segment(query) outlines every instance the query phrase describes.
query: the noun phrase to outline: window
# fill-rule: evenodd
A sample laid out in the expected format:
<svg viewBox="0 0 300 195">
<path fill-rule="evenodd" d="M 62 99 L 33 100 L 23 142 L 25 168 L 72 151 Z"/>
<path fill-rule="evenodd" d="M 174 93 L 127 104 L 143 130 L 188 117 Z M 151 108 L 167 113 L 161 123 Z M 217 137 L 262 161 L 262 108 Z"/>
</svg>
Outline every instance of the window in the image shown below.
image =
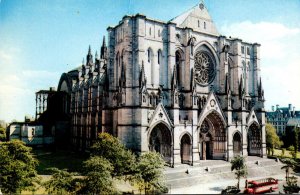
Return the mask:
<svg viewBox="0 0 300 195">
<path fill-rule="evenodd" d="M 241 53 L 244 54 L 244 46 L 241 46 Z"/>
<path fill-rule="evenodd" d="M 177 78 L 178 84 L 180 87 L 181 83 L 181 63 L 182 59 L 181 55 L 179 51 L 176 51 L 175 56 L 176 66 L 176 70 L 177 76 L 176 74 Z"/>
<path fill-rule="evenodd" d="M 247 49 L 247 55 L 250 55 L 250 50 L 248 46 Z"/>
<path fill-rule="evenodd" d="M 151 35 L 151 26 L 149 29 L 149 35 Z"/>
<path fill-rule="evenodd" d="M 147 51 L 148 58 L 148 62 L 151 62 L 151 51 L 150 47 Z"/>
<path fill-rule="evenodd" d="M 158 31 L 158 37 L 162 36 L 161 35 L 161 33 L 159 29 Z"/>
<path fill-rule="evenodd" d="M 161 50 L 158 50 L 157 55 L 158 62 L 159 66 L 161 63 L 162 53 L 161 55 Z"/>
<path fill-rule="evenodd" d="M 200 21 L 198 19 L 198 27 L 200 27 Z"/>
<path fill-rule="evenodd" d="M 204 22 L 204 29 L 206 29 L 206 22 Z"/>
</svg>

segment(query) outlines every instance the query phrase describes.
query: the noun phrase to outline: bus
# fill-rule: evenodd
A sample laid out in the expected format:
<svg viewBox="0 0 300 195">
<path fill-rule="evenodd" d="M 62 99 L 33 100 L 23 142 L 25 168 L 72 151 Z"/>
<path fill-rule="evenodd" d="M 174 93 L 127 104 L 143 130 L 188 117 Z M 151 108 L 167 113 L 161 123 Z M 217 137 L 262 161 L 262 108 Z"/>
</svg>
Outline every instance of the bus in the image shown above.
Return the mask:
<svg viewBox="0 0 300 195">
<path fill-rule="evenodd" d="M 268 178 L 264 179 L 248 181 L 246 180 L 245 190 L 244 193 L 249 194 L 259 194 L 268 192 L 272 192 L 276 190 L 278 190 L 278 180 L 273 178 Z"/>
</svg>

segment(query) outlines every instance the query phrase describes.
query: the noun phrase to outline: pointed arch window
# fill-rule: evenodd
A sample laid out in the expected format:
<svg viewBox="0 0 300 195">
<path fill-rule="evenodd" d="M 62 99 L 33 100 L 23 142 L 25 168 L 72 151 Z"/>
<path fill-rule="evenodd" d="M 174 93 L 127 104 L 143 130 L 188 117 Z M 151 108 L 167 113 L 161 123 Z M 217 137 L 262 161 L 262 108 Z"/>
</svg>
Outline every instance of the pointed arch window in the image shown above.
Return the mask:
<svg viewBox="0 0 300 195">
<path fill-rule="evenodd" d="M 206 29 L 206 22 L 204 22 L 204 29 Z"/>
<path fill-rule="evenodd" d="M 177 75 L 175 76 L 177 76 L 178 86 L 181 86 L 182 77 L 181 79 L 182 70 L 181 72 L 182 66 L 181 68 L 182 57 L 180 51 L 177 50 L 175 54 L 176 68 Z"/>
<path fill-rule="evenodd" d="M 242 62 L 243 66 L 243 77 L 244 83 L 244 87 L 246 87 L 247 71 L 247 69 L 245 61 Z"/>
<path fill-rule="evenodd" d="M 148 62 L 149 62 L 150 64 L 151 60 L 152 53 L 150 48 L 148 48 L 147 53 Z"/>
<path fill-rule="evenodd" d="M 158 65 L 160 65 L 162 60 L 162 53 L 160 49 L 159 49 L 157 53 Z"/>
</svg>

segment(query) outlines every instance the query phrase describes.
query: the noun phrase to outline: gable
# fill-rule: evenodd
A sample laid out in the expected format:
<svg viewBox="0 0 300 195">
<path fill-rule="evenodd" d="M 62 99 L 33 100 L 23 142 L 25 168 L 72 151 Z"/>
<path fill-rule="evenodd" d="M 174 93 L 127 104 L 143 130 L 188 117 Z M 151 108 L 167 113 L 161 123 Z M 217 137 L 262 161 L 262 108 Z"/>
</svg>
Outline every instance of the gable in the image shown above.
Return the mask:
<svg viewBox="0 0 300 195">
<path fill-rule="evenodd" d="M 191 9 L 178 16 L 171 20 L 171 22 L 176 23 L 178 27 L 185 28 L 191 28 L 195 31 L 214 35 L 219 36 L 219 34 L 216 28 L 214 23 L 209 14 L 207 9 L 203 3 L 200 3 L 195 6 Z"/>
<path fill-rule="evenodd" d="M 159 103 L 156 108 L 149 122 L 149 127 L 150 127 L 160 122 L 161 122 L 165 123 L 168 127 L 172 127 L 173 125 L 168 115 L 168 114 L 165 109 L 161 103 Z"/>
<path fill-rule="evenodd" d="M 225 119 L 225 116 L 222 110 L 219 102 L 215 96 L 213 92 L 211 92 L 207 98 L 207 100 L 203 108 L 199 117 L 198 124 L 198 126 L 200 126 L 205 118 L 211 113 L 214 112 L 218 113 L 224 124 L 225 125 L 227 125 L 227 123 Z"/>
<path fill-rule="evenodd" d="M 255 112 L 254 109 L 252 109 L 247 119 L 247 124 L 248 126 L 252 124 L 254 122 L 258 124 L 259 126 L 260 124 L 257 117 Z"/>
</svg>

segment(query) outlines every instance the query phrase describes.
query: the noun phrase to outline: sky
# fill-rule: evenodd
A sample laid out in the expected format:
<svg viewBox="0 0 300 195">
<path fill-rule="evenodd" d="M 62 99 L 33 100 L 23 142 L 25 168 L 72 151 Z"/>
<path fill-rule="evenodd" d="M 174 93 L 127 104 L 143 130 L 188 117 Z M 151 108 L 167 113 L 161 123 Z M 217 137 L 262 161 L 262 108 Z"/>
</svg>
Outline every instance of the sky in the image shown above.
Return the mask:
<svg viewBox="0 0 300 195">
<path fill-rule="evenodd" d="M 35 116 L 35 92 L 41 89 L 49 89 L 49 87 L 57 87 L 61 74 L 79 66 L 87 53 L 90 44 L 93 52 L 100 51 L 103 37 L 107 35 L 106 27 L 116 25 L 126 14 L 130 15 L 140 13 L 152 18 L 164 21 L 168 21 L 199 3 L 201 0 L 38 0 L 0 0 L 0 119 L 9 122 L 13 120 L 24 121 L 24 115 Z M 296 107 L 296 111 L 300 109 L 300 0 L 204 0 L 205 5 L 214 21 L 218 30 L 222 35 L 240 38 L 247 42 L 257 42 L 261 44 L 261 72 L 266 101 L 265 104 L 266 110 L 270 110 L 272 105 L 278 104 L 283 107 L 287 107 L 289 103 Z"/>
</svg>

